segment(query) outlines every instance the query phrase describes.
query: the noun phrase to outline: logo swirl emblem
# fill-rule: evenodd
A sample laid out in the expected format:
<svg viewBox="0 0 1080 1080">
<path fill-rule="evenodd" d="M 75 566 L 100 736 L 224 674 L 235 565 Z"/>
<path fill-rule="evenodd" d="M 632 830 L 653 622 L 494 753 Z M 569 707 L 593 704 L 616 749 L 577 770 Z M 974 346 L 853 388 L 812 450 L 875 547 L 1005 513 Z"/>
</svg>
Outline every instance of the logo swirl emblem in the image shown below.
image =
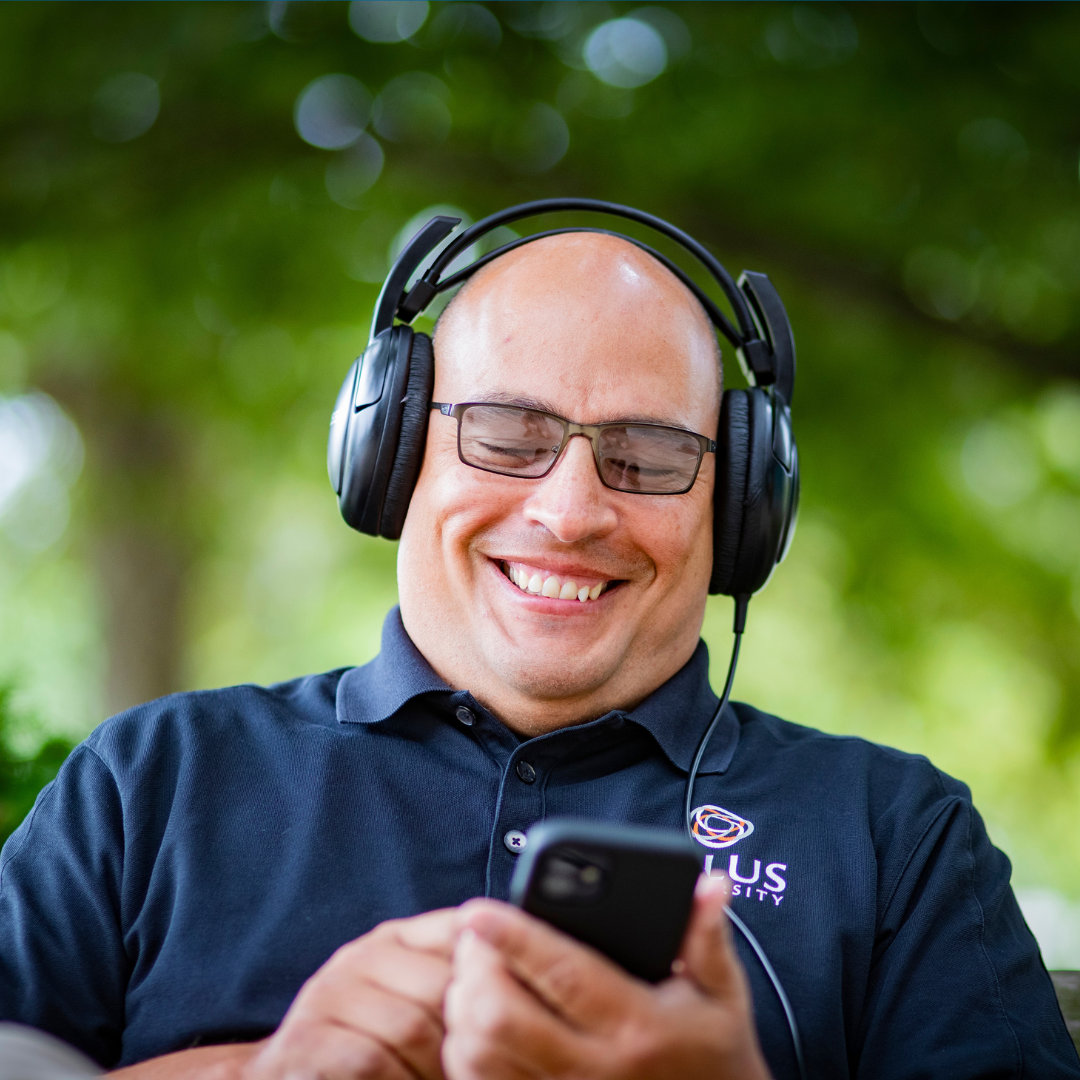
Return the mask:
<svg viewBox="0 0 1080 1080">
<path fill-rule="evenodd" d="M 704 846 L 715 849 L 727 848 L 752 833 L 755 829 L 751 822 L 719 806 L 707 804 L 695 809 L 692 813 L 691 830 L 695 839 Z"/>
</svg>

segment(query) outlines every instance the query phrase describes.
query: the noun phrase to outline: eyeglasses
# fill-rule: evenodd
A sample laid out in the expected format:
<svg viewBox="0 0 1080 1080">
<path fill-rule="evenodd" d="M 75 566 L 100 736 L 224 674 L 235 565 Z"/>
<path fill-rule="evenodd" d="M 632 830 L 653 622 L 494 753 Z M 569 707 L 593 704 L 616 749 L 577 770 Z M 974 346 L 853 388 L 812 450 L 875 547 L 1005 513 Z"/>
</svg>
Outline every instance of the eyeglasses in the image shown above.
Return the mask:
<svg viewBox="0 0 1080 1080">
<path fill-rule="evenodd" d="M 432 402 L 430 407 L 458 420 L 458 458 L 466 465 L 497 474 L 535 479 L 548 475 L 572 436 L 581 435 L 590 440 L 599 478 L 609 489 L 644 494 L 682 494 L 693 486 L 704 454 L 716 452 L 716 442 L 702 435 L 672 427 L 646 423 L 611 422 L 594 425 L 578 424 L 553 414 L 520 406 L 475 402 L 455 404 Z"/>
</svg>

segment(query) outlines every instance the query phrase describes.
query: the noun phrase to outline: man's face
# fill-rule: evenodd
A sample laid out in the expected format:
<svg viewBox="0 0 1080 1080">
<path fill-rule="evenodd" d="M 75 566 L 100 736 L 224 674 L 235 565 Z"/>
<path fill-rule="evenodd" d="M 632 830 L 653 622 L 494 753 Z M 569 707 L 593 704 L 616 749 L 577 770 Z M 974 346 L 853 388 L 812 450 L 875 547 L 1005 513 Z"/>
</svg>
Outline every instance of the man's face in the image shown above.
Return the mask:
<svg viewBox="0 0 1080 1080">
<path fill-rule="evenodd" d="M 700 631 L 712 558 L 712 493 L 716 456 L 706 453 L 693 489 L 682 495 L 645 495 L 611 490 L 600 483 L 588 439 L 573 436 L 548 476 L 528 480 L 480 471 L 458 460 L 455 419 L 432 411 L 423 466 L 408 512 L 399 553 L 399 586 L 404 627 L 437 672 L 455 688 L 468 689 L 519 733 L 534 734 L 635 704 L 679 669 L 693 652 Z M 681 284 L 654 260 L 622 240 L 593 234 L 573 234 L 538 241 L 500 259 L 480 274 L 442 319 L 435 341 L 435 399 L 444 402 L 495 401 L 542 409 L 584 424 L 633 419 L 669 425 L 715 437 L 720 393 L 714 334 L 700 308 Z M 529 591 L 539 580 L 554 597 Z"/>
</svg>

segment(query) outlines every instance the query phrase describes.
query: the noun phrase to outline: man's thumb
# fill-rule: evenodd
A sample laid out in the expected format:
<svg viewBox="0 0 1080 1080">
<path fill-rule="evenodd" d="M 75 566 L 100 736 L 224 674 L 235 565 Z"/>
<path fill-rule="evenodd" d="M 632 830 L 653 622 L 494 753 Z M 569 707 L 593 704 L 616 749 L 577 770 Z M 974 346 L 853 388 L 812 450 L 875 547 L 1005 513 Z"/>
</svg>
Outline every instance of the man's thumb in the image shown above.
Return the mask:
<svg viewBox="0 0 1080 1080">
<path fill-rule="evenodd" d="M 730 882 L 726 875 L 702 876 L 696 885 L 693 909 L 680 954 L 684 974 L 690 978 L 710 996 L 722 999 L 738 992 L 743 975 L 732 941 L 731 925 L 726 913 L 727 906 L 730 901 Z"/>
</svg>

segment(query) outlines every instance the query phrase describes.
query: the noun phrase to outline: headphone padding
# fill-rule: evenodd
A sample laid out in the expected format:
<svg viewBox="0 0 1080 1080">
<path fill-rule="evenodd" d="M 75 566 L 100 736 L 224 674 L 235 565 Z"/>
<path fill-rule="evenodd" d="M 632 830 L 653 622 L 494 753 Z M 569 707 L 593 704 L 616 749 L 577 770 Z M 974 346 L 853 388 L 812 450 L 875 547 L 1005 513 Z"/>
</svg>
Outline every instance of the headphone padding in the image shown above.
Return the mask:
<svg viewBox="0 0 1080 1080">
<path fill-rule="evenodd" d="M 744 504 L 747 482 L 748 450 L 750 443 L 750 404 L 748 390 L 732 389 L 723 394 L 718 432 L 714 497 L 713 564 L 709 593 L 731 595 L 730 585 L 734 576 L 743 529 Z"/>
<path fill-rule="evenodd" d="M 749 426 L 746 459 L 746 479 L 739 544 L 729 588 L 731 595 L 751 595 L 764 585 L 776 564 L 778 555 L 776 529 L 777 508 L 773 505 L 772 404 L 768 394 L 759 388 L 747 389 Z"/>
<path fill-rule="evenodd" d="M 422 333 L 415 333 L 412 340 L 406 389 L 401 408 L 401 420 L 397 449 L 386 490 L 378 534 L 388 539 L 399 539 L 424 454 L 434 376 L 434 359 L 431 337 Z"/>
<path fill-rule="evenodd" d="M 714 573 L 709 590 L 737 597 L 749 597 L 765 585 L 777 565 L 784 558 L 798 511 L 799 472 L 797 450 L 791 430 L 789 412 L 783 401 L 761 387 L 725 393 L 720 430 L 725 462 L 719 462 L 714 524 Z"/>
<path fill-rule="evenodd" d="M 401 402 L 405 395 L 413 331 L 407 326 L 395 326 L 389 331 L 379 355 L 384 365 L 380 396 L 376 403 L 352 419 L 349 433 L 350 453 L 346 461 L 347 489 L 358 508 L 353 527 L 368 535 L 379 536 L 387 487 L 396 457 L 401 421 Z M 349 464 L 353 461 L 367 463 L 364 471 L 353 474 Z"/>
</svg>

